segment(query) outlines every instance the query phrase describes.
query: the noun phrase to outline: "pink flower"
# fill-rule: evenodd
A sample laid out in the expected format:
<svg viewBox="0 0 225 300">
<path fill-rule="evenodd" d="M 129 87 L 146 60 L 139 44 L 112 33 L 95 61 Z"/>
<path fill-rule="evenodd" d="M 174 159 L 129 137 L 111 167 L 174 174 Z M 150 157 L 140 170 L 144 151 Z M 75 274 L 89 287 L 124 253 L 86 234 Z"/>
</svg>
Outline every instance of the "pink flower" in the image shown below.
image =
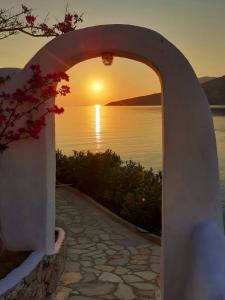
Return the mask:
<svg viewBox="0 0 225 300">
<path fill-rule="evenodd" d="M 31 25 L 32 26 L 34 26 L 34 23 L 36 19 L 37 18 L 31 15 L 27 15 L 26 18 L 27 23 Z"/>
<path fill-rule="evenodd" d="M 52 80 L 54 82 L 60 82 L 62 80 L 69 81 L 69 77 L 66 73 L 62 72 L 54 72 L 56 73 L 51 73 L 46 75 L 46 79 L 48 80 Z"/>
<path fill-rule="evenodd" d="M 65 22 L 72 22 L 73 20 L 73 15 L 72 15 L 68 13 L 68 14 L 65 15 Z"/>
<path fill-rule="evenodd" d="M 56 105 L 53 106 L 48 108 L 47 107 L 47 111 L 50 113 L 60 114 L 64 112 L 64 108 L 62 107 L 60 108 Z"/>
<path fill-rule="evenodd" d="M 40 137 L 40 133 L 43 126 L 44 128 L 45 124 L 45 118 L 46 117 L 42 116 L 38 119 L 33 121 L 34 120 L 29 120 L 25 123 L 27 123 L 27 132 L 32 138 L 37 139 Z"/>
<path fill-rule="evenodd" d="M 70 94 L 70 87 L 65 85 L 62 85 L 60 91 L 59 89 L 59 93 L 63 96 L 66 96 L 69 92 Z"/>
<path fill-rule="evenodd" d="M 58 93 L 54 86 L 48 86 L 42 90 L 42 96 L 49 99 L 50 98 L 55 97 Z"/>
</svg>

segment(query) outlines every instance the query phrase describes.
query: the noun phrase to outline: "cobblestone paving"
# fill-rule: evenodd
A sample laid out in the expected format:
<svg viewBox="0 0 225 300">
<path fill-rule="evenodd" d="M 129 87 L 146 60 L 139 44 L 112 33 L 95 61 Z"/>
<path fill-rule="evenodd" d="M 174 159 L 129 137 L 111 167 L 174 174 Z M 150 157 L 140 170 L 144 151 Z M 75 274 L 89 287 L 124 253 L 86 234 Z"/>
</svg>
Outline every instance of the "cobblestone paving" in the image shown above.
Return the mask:
<svg viewBox="0 0 225 300">
<path fill-rule="evenodd" d="M 57 215 L 63 222 L 66 226 L 67 233 L 68 253 L 66 268 L 53 299 L 58 300 L 105 300 L 109 299 L 126 300 L 133 300 L 160 299 L 159 292 L 159 275 L 160 247 L 145 239 L 141 236 L 130 230 L 121 224 L 116 222 L 108 215 L 88 201 L 84 195 L 77 192 L 74 193 L 65 189 L 61 188 L 57 190 Z"/>
</svg>

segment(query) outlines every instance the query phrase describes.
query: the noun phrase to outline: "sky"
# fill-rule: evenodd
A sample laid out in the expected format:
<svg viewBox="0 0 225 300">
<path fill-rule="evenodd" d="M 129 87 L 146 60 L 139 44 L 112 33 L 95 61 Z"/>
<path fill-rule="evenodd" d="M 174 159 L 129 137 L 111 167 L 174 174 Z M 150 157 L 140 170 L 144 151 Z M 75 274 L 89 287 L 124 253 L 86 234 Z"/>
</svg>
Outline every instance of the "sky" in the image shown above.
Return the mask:
<svg viewBox="0 0 225 300">
<path fill-rule="evenodd" d="M 160 33 L 182 51 L 192 65 L 198 77 L 207 76 L 221 76 L 225 74 L 225 0 L 72 0 L 68 1 L 60 0 L 32 0 L 28 1 L 0 0 L 1 8 L 13 8 L 16 12 L 22 3 L 34 9 L 34 14 L 42 20 L 49 12 L 49 23 L 62 19 L 68 2 L 69 11 L 84 12 L 84 21 L 79 28 L 103 24 L 109 24 L 116 23 L 137 25 L 152 29 Z M 111 101 L 158 92 L 160 91 L 160 84 L 157 76 L 149 67 L 139 62 L 122 58 L 115 58 L 112 67 L 105 67 L 102 63 L 100 57 L 80 63 L 69 70 L 71 93 L 66 99 L 60 100 L 63 105 L 85 105 L 98 103 L 103 104 Z M 1 41 L 0 54 L 0 67 L 23 67 L 37 51 L 50 40 L 45 38 L 33 38 L 20 34 Z M 98 92 L 94 87 L 97 82 L 102 86 Z"/>
</svg>

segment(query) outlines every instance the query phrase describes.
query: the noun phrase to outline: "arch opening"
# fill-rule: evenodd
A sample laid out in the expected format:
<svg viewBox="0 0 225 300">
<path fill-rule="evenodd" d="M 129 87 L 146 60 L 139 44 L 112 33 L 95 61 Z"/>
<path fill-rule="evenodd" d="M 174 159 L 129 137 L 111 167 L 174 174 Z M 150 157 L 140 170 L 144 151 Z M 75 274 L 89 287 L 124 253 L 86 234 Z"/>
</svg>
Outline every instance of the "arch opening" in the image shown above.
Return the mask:
<svg viewBox="0 0 225 300">
<path fill-rule="evenodd" d="M 107 207 L 137 226 L 158 235 L 161 233 L 161 216 L 160 212 L 161 202 L 162 139 L 162 125 L 160 93 L 153 92 L 159 92 L 160 84 L 156 73 L 147 66 L 132 60 L 116 58 L 113 67 L 107 69 L 99 58 L 85 61 L 74 66 L 68 73 L 70 77 L 70 85 L 75 87 L 70 96 L 68 96 L 62 104 L 58 98 L 57 102 L 64 105 L 68 104 L 63 115 L 56 118 L 56 148 L 71 157 L 71 168 L 75 173 L 69 177 L 59 171 L 57 181 L 72 185 L 85 192 Z M 126 176 L 125 171 L 121 183 L 122 190 L 116 191 L 119 184 L 114 181 L 107 181 L 108 177 L 118 177 L 125 168 L 130 176 L 131 182 L 136 175 L 137 182 L 130 183 L 132 187 L 128 192 L 129 178 L 126 184 L 122 184 Z M 109 165 L 105 164 L 105 177 L 101 172 L 101 168 L 98 169 L 98 157 L 95 153 L 101 153 L 102 157 L 106 159 L 108 154 L 108 162 L 114 161 L 115 174 L 110 173 Z M 132 99 L 132 95 L 137 100 L 142 100 L 141 105 L 122 106 L 118 105 L 104 106 L 112 100 Z M 81 169 L 83 165 L 79 158 L 85 156 L 84 161 L 89 162 L 90 174 L 96 174 L 93 178 L 87 173 L 83 174 Z M 92 82 L 97 79 L 102 83 L 104 89 L 100 92 L 93 91 Z M 62 167 L 62 162 L 67 159 L 57 154 L 57 163 Z M 118 166 L 115 154 L 120 156 L 125 163 Z M 80 177 L 75 171 L 75 164 L 80 171 Z M 136 212 L 131 206 L 132 202 L 136 206 Z M 91 151 L 94 155 L 86 154 L 86 151 Z M 92 158 L 96 164 L 91 164 Z M 102 180 L 97 174 L 102 174 Z M 113 152 L 106 152 L 109 148 Z M 149 208 L 152 200 L 152 209 Z M 139 191 L 136 190 L 139 183 Z M 76 151 L 75 156 L 72 151 Z M 151 194 L 151 190 L 156 192 Z"/>
</svg>

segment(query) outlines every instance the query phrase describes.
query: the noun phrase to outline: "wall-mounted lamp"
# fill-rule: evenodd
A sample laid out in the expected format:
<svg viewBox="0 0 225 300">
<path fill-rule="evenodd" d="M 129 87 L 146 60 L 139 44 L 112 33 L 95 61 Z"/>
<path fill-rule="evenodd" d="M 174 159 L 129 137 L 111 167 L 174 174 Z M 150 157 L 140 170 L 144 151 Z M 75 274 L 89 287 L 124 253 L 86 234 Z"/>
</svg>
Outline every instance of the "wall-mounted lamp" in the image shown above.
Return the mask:
<svg viewBox="0 0 225 300">
<path fill-rule="evenodd" d="M 102 61 L 105 66 L 111 66 L 113 62 L 113 53 L 109 52 L 104 52 L 106 53 L 102 53 Z"/>
</svg>

